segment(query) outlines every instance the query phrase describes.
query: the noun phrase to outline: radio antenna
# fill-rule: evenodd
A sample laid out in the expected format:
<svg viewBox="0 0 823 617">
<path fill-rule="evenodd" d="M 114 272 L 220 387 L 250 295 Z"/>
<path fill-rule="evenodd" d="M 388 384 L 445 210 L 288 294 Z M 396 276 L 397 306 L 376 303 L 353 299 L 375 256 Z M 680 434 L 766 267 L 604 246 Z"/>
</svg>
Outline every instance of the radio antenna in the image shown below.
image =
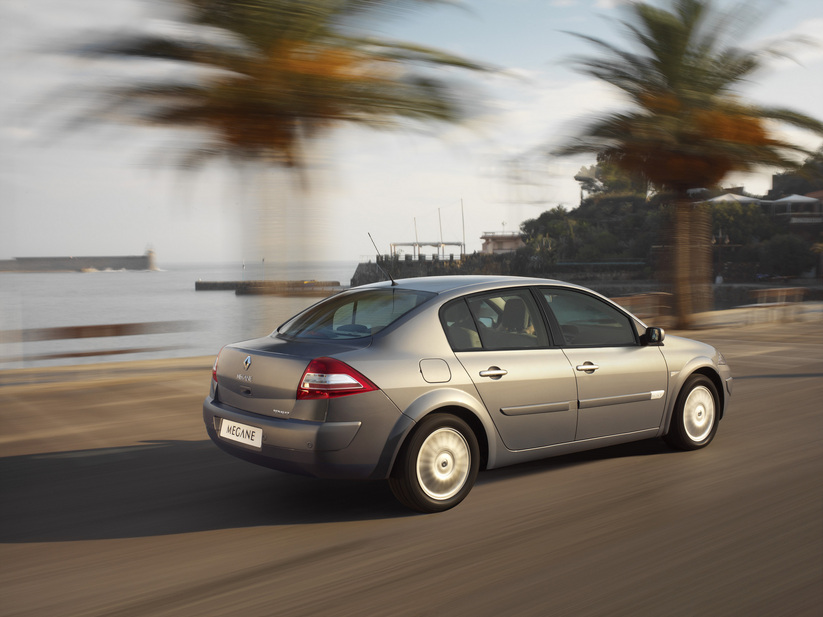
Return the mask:
<svg viewBox="0 0 823 617">
<path fill-rule="evenodd" d="M 391 275 L 379 265 L 378 261 L 380 257 L 380 252 L 377 246 L 370 233 L 371 232 L 366 232 L 375 249 L 377 258 L 376 263 L 377 268 L 386 276 L 390 279 L 392 286 L 396 286 L 398 284 Z"/>
</svg>

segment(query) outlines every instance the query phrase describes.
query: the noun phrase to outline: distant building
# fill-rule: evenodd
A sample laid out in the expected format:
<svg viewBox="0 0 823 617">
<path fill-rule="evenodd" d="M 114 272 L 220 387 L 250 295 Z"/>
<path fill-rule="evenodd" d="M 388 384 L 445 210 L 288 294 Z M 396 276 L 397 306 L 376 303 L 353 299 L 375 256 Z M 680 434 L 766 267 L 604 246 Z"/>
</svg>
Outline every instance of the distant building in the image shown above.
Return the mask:
<svg viewBox="0 0 823 617">
<path fill-rule="evenodd" d="M 519 232 L 484 232 L 481 236 L 482 243 L 481 252 L 487 254 L 500 254 L 513 252 L 520 248 L 526 247 Z"/>
<path fill-rule="evenodd" d="M 779 217 L 787 217 L 791 225 L 815 225 L 819 226 L 823 221 L 823 208 L 821 204 L 823 201 L 823 191 L 818 191 L 800 195 L 791 195 L 772 201 L 772 214 Z"/>
</svg>

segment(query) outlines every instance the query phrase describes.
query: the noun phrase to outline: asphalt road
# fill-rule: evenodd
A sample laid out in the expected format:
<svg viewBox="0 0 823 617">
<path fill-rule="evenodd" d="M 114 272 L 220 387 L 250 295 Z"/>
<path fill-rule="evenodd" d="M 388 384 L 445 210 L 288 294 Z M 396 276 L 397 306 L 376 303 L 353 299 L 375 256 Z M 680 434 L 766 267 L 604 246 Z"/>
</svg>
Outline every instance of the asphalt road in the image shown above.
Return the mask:
<svg viewBox="0 0 823 617">
<path fill-rule="evenodd" d="M 694 453 L 673 452 L 654 440 L 482 473 L 470 497 L 456 509 L 437 515 L 415 515 L 398 506 L 384 483 L 351 483 L 294 477 L 253 466 L 222 453 L 205 438 L 200 408 L 208 386 L 210 359 L 109 365 L 93 368 L 0 373 L 0 615 L 116 617 L 136 616 L 287 615 L 442 615 L 819 616 L 823 602 L 823 324 L 760 325 L 692 333 L 694 337 L 719 345 L 735 374 L 735 397 L 712 446 Z"/>
</svg>

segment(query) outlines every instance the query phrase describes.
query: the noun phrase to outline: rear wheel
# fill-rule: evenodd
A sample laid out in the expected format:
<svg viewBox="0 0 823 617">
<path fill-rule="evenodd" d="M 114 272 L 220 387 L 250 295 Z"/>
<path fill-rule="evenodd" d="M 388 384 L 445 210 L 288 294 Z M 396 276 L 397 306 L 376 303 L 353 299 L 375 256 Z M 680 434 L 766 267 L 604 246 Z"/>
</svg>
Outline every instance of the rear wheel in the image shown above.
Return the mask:
<svg viewBox="0 0 823 617">
<path fill-rule="evenodd" d="M 715 385 L 707 376 L 697 374 L 690 377 L 686 382 L 678 396 L 672 418 L 668 434 L 664 438 L 669 445 L 675 448 L 685 450 L 692 450 L 704 447 L 712 441 L 717 430 L 719 407 L 719 399 Z"/>
<path fill-rule="evenodd" d="M 447 414 L 434 414 L 423 419 L 401 450 L 389 481 L 392 491 L 397 499 L 409 508 L 427 513 L 443 511 L 455 506 L 467 496 L 475 481 L 479 468 L 479 447 L 476 437 L 470 427 L 460 418 Z"/>
</svg>

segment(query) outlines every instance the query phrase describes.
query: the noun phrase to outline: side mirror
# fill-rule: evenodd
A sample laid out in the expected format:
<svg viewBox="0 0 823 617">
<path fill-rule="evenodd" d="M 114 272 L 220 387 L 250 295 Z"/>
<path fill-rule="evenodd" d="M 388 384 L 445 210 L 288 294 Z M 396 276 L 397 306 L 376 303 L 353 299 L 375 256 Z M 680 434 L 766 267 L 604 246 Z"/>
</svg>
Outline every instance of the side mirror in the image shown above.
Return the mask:
<svg viewBox="0 0 823 617">
<path fill-rule="evenodd" d="M 662 345 L 665 338 L 665 332 L 662 328 L 656 327 L 648 327 L 645 333 L 641 339 L 641 341 L 644 345 L 653 346 L 658 346 Z"/>
</svg>

